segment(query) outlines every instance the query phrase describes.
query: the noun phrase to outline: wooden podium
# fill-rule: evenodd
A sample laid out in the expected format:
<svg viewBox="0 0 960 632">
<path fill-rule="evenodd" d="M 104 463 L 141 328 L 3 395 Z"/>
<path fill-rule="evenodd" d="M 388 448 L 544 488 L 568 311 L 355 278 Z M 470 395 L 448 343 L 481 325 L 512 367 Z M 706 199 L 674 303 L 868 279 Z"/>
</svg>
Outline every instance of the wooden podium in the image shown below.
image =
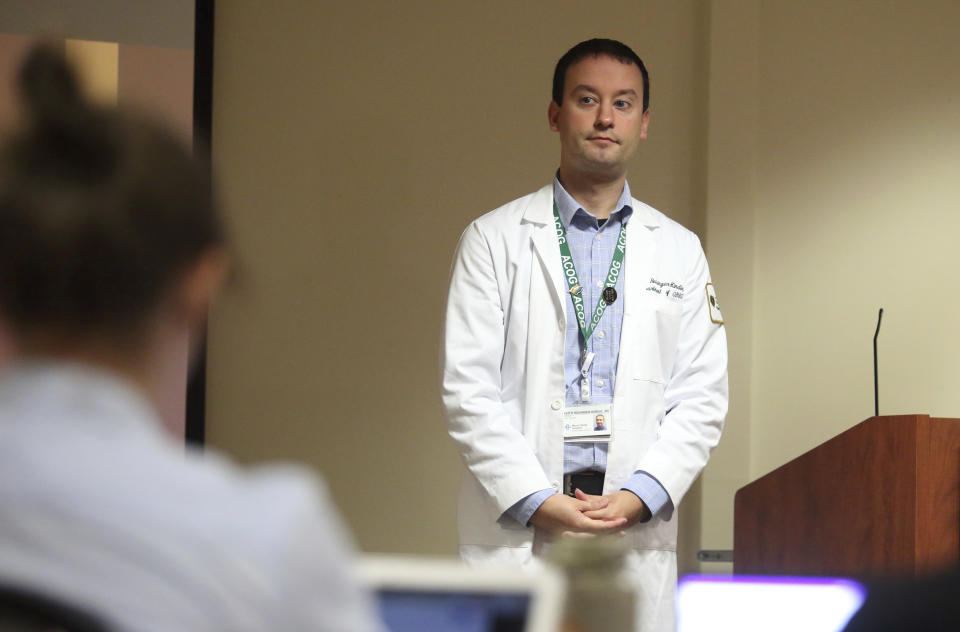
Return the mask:
<svg viewBox="0 0 960 632">
<path fill-rule="evenodd" d="M 935 418 L 924 415 L 871 417 L 737 491 L 735 498 L 734 539 L 734 573 L 842 576 L 864 578 L 923 574 L 960 563 L 960 420 Z"/>
</svg>

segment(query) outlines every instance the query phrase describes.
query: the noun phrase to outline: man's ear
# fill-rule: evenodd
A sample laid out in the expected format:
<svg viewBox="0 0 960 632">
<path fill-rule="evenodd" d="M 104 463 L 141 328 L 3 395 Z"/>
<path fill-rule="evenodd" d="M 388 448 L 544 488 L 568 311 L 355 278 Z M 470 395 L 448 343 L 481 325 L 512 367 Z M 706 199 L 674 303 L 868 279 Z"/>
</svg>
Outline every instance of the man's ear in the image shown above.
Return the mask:
<svg viewBox="0 0 960 632">
<path fill-rule="evenodd" d="M 202 254 L 186 269 L 174 291 L 175 308 L 178 314 L 192 326 L 204 321 L 207 316 L 211 302 L 222 286 L 229 266 L 228 256 L 222 248 L 211 248 Z"/>
<path fill-rule="evenodd" d="M 558 120 L 560 110 L 560 106 L 555 101 L 551 101 L 548 108 L 548 121 L 550 129 L 555 132 L 559 131 Z"/>
</svg>

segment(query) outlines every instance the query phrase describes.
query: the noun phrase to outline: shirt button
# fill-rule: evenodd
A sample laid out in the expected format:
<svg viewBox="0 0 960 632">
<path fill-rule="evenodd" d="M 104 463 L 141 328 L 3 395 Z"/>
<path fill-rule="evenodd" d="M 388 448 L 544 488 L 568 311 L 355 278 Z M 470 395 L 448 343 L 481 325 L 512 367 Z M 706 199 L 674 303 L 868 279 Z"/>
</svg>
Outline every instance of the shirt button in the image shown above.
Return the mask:
<svg viewBox="0 0 960 632">
<path fill-rule="evenodd" d="M 598 280 L 597 282 L 597 286 L 598 288 L 602 288 L 603 286 L 603 280 Z"/>
<path fill-rule="evenodd" d="M 604 380 L 601 379 L 597 381 L 597 386 L 601 388 L 603 387 L 605 383 Z"/>
<path fill-rule="evenodd" d="M 562 402 L 559 400 L 554 400 L 551 404 L 551 408 L 556 411 L 556 410 L 560 410 L 562 406 Z"/>
<path fill-rule="evenodd" d="M 604 332 L 602 331 L 598 331 L 597 334 L 598 339 L 603 339 L 605 336 Z"/>
</svg>

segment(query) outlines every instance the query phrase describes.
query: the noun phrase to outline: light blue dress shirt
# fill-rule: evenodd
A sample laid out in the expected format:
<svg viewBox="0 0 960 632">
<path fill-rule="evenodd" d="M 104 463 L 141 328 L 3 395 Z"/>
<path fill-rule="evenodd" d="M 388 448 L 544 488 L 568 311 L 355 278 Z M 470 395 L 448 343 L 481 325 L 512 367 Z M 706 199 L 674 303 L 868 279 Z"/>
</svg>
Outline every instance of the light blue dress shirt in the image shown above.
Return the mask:
<svg viewBox="0 0 960 632">
<path fill-rule="evenodd" d="M 621 226 L 628 223 L 633 213 L 629 186 L 625 181 L 623 191 L 610 218 L 601 226 L 596 217 L 581 207 L 555 177 L 553 187 L 560 218 L 566 229 L 568 242 L 583 292 L 586 312 L 591 314 L 601 295 Z M 618 299 L 607 307 L 589 342 L 590 350 L 596 354 L 588 373 L 590 402 L 581 402 L 581 358 L 584 342 L 571 303 L 566 310 L 566 343 L 564 355 L 564 369 L 567 407 L 585 404 L 602 405 L 613 402 L 623 311 L 623 279 L 630 271 L 623 267 L 616 286 Z M 567 474 L 589 471 L 606 471 L 608 443 L 603 442 L 565 443 L 563 471 Z M 637 471 L 621 488 L 635 493 L 655 516 L 670 501 L 669 496 L 657 480 L 645 472 Z M 505 512 L 524 526 L 545 499 L 557 492 L 549 488 L 530 494 Z"/>
</svg>

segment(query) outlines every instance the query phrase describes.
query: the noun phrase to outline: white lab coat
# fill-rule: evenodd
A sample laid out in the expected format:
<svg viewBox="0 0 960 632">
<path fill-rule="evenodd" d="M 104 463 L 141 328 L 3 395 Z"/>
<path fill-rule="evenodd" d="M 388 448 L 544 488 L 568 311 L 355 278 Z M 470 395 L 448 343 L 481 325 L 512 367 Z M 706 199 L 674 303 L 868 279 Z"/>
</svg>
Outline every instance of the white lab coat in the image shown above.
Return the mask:
<svg viewBox="0 0 960 632">
<path fill-rule="evenodd" d="M 562 489 L 564 451 L 561 418 L 565 395 L 563 358 L 567 310 L 572 308 L 560 267 L 560 254 L 552 212 L 552 185 L 477 218 L 463 233 L 453 262 L 442 349 L 442 395 L 450 431 L 468 471 L 461 484 L 458 524 L 462 557 L 469 562 L 497 561 L 526 564 L 534 553 L 534 530 L 503 516 L 504 511 L 531 493 L 547 488 Z M 656 210 L 634 199 L 634 213 L 628 224 L 623 286 L 624 313 L 613 405 L 614 418 L 603 493 L 615 491 L 638 469 L 659 480 L 675 506 L 706 463 L 720 436 L 727 407 L 727 362 L 725 330 L 708 306 L 706 287 L 711 277 L 698 237 Z M 628 530 L 627 537 L 638 554 L 633 561 L 641 582 L 641 601 L 670 610 L 669 626 L 644 626 L 648 629 L 672 627 L 672 598 L 676 575 L 676 523 L 670 503 L 659 515 Z"/>
</svg>

